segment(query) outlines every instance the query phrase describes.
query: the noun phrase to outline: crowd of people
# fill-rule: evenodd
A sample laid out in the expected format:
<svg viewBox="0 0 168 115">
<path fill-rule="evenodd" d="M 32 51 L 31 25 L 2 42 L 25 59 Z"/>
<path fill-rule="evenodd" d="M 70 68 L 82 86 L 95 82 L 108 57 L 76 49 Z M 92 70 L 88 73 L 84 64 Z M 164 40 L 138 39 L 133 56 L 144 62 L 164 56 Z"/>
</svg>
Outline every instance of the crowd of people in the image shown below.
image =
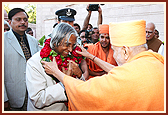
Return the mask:
<svg viewBox="0 0 168 115">
<path fill-rule="evenodd" d="M 164 43 L 159 39 L 159 33 L 153 22 L 146 24 L 146 20 L 140 20 L 116 23 L 103 24 L 102 19 L 103 19 L 102 10 L 99 4 L 97 10 L 98 14 L 97 27 L 94 27 L 89 23 L 92 12 L 89 3 L 86 8 L 88 13 L 81 28 L 78 23 L 74 23 L 77 11 L 71 8 L 66 8 L 58 10 L 54 14 L 58 16 L 58 22 L 54 24 L 52 33 L 45 38 L 43 47 L 39 48 L 37 39 L 33 37 L 33 31 L 28 25 L 28 19 L 29 17 L 25 10 L 20 8 L 14 8 L 7 14 L 4 9 L 4 110 L 7 111 L 164 111 Z"/>
</svg>

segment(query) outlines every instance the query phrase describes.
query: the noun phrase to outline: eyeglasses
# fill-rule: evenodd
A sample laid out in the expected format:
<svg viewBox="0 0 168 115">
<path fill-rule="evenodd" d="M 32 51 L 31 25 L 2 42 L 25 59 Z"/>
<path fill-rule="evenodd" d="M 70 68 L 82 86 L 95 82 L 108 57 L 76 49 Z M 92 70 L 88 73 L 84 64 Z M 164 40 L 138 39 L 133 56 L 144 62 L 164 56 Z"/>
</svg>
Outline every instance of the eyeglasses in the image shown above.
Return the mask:
<svg viewBox="0 0 168 115">
<path fill-rule="evenodd" d="M 9 31 L 11 29 L 9 28 L 5 29 L 4 27 L 4 31 Z"/>
<path fill-rule="evenodd" d="M 151 34 L 154 32 L 152 31 L 146 31 L 146 33 Z"/>
</svg>

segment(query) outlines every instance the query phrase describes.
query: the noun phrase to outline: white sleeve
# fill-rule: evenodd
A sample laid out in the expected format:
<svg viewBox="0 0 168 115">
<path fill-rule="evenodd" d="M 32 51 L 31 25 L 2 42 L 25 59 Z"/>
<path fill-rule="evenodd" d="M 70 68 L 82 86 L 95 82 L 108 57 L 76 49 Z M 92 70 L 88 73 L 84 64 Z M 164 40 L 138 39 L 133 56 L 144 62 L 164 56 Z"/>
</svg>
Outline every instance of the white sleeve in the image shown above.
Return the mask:
<svg viewBox="0 0 168 115">
<path fill-rule="evenodd" d="M 7 96 L 5 84 L 4 85 L 4 102 L 8 101 L 8 97 Z"/>
<path fill-rule="evenodd" d="M 162 44 L 159 49 L 158 52 L 160 54 L 164 57 L 164 45 Z"/>
<path fill-rule="evenodd" d="M 66 95 L 65 95 L 63 87 L 58 83 L 56 84 L 54 80 L 53 82 L 53 79 L 45 73 L 43 67 L 42 67 L 40 62 L 36 63 L 35 61 L 30 61 L 30 59 L 27 63 L 26 72 L 26 83 L 29 97 L 31 101 L 36 108 L 42 108 L 46 106 L 48 106 L 54 103 L 59 102 L 67 101 Z"/>
</svg>

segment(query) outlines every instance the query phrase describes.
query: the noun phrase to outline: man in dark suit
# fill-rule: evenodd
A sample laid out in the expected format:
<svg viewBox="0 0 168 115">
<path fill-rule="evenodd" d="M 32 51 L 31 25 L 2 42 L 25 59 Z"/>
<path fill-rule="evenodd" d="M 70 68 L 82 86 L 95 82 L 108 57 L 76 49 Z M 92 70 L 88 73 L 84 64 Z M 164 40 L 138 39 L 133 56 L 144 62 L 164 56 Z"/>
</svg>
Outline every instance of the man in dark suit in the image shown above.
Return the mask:
<svg viewBox="0 0 168 115">
<path fill-rule="evenodd" d="M 18 8 L 14 8 L 8 13 L 9 23 L 11 27 L 10 31 L 4 33 L 4 108 L 5 110 L 20 111 L 26 111 L 27 109 L 27 100 L 26 81 L 25 77 L 26 73 L 26 63 L 29 58 L 34 54 L 39 51 L 38 42 L 35 38 L 25 33 L 25 32 L 28 27 L 28 15 L 25 11 L 24 9 Z"/>
</svg>

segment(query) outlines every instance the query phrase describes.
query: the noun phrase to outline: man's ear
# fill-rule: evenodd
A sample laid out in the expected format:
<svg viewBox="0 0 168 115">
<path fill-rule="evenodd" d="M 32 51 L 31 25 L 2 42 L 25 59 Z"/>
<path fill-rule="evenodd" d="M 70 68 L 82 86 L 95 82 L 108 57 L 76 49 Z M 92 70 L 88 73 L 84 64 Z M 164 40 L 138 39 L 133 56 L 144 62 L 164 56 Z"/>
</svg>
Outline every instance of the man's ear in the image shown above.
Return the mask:
<svg viewBox="0 0 168 115">
<path fill-rule="evenodd" d="M 8 20 L 9 25 L 11 26 L 11 20 Z"/>
<path fill-rule="evenodd" d="M 125 60 L 127 60 L 129 56 L 130 52 L 130 48 L 126 46 L 123 46 L 122 48 L 124 52 Z"/>
</svg>

